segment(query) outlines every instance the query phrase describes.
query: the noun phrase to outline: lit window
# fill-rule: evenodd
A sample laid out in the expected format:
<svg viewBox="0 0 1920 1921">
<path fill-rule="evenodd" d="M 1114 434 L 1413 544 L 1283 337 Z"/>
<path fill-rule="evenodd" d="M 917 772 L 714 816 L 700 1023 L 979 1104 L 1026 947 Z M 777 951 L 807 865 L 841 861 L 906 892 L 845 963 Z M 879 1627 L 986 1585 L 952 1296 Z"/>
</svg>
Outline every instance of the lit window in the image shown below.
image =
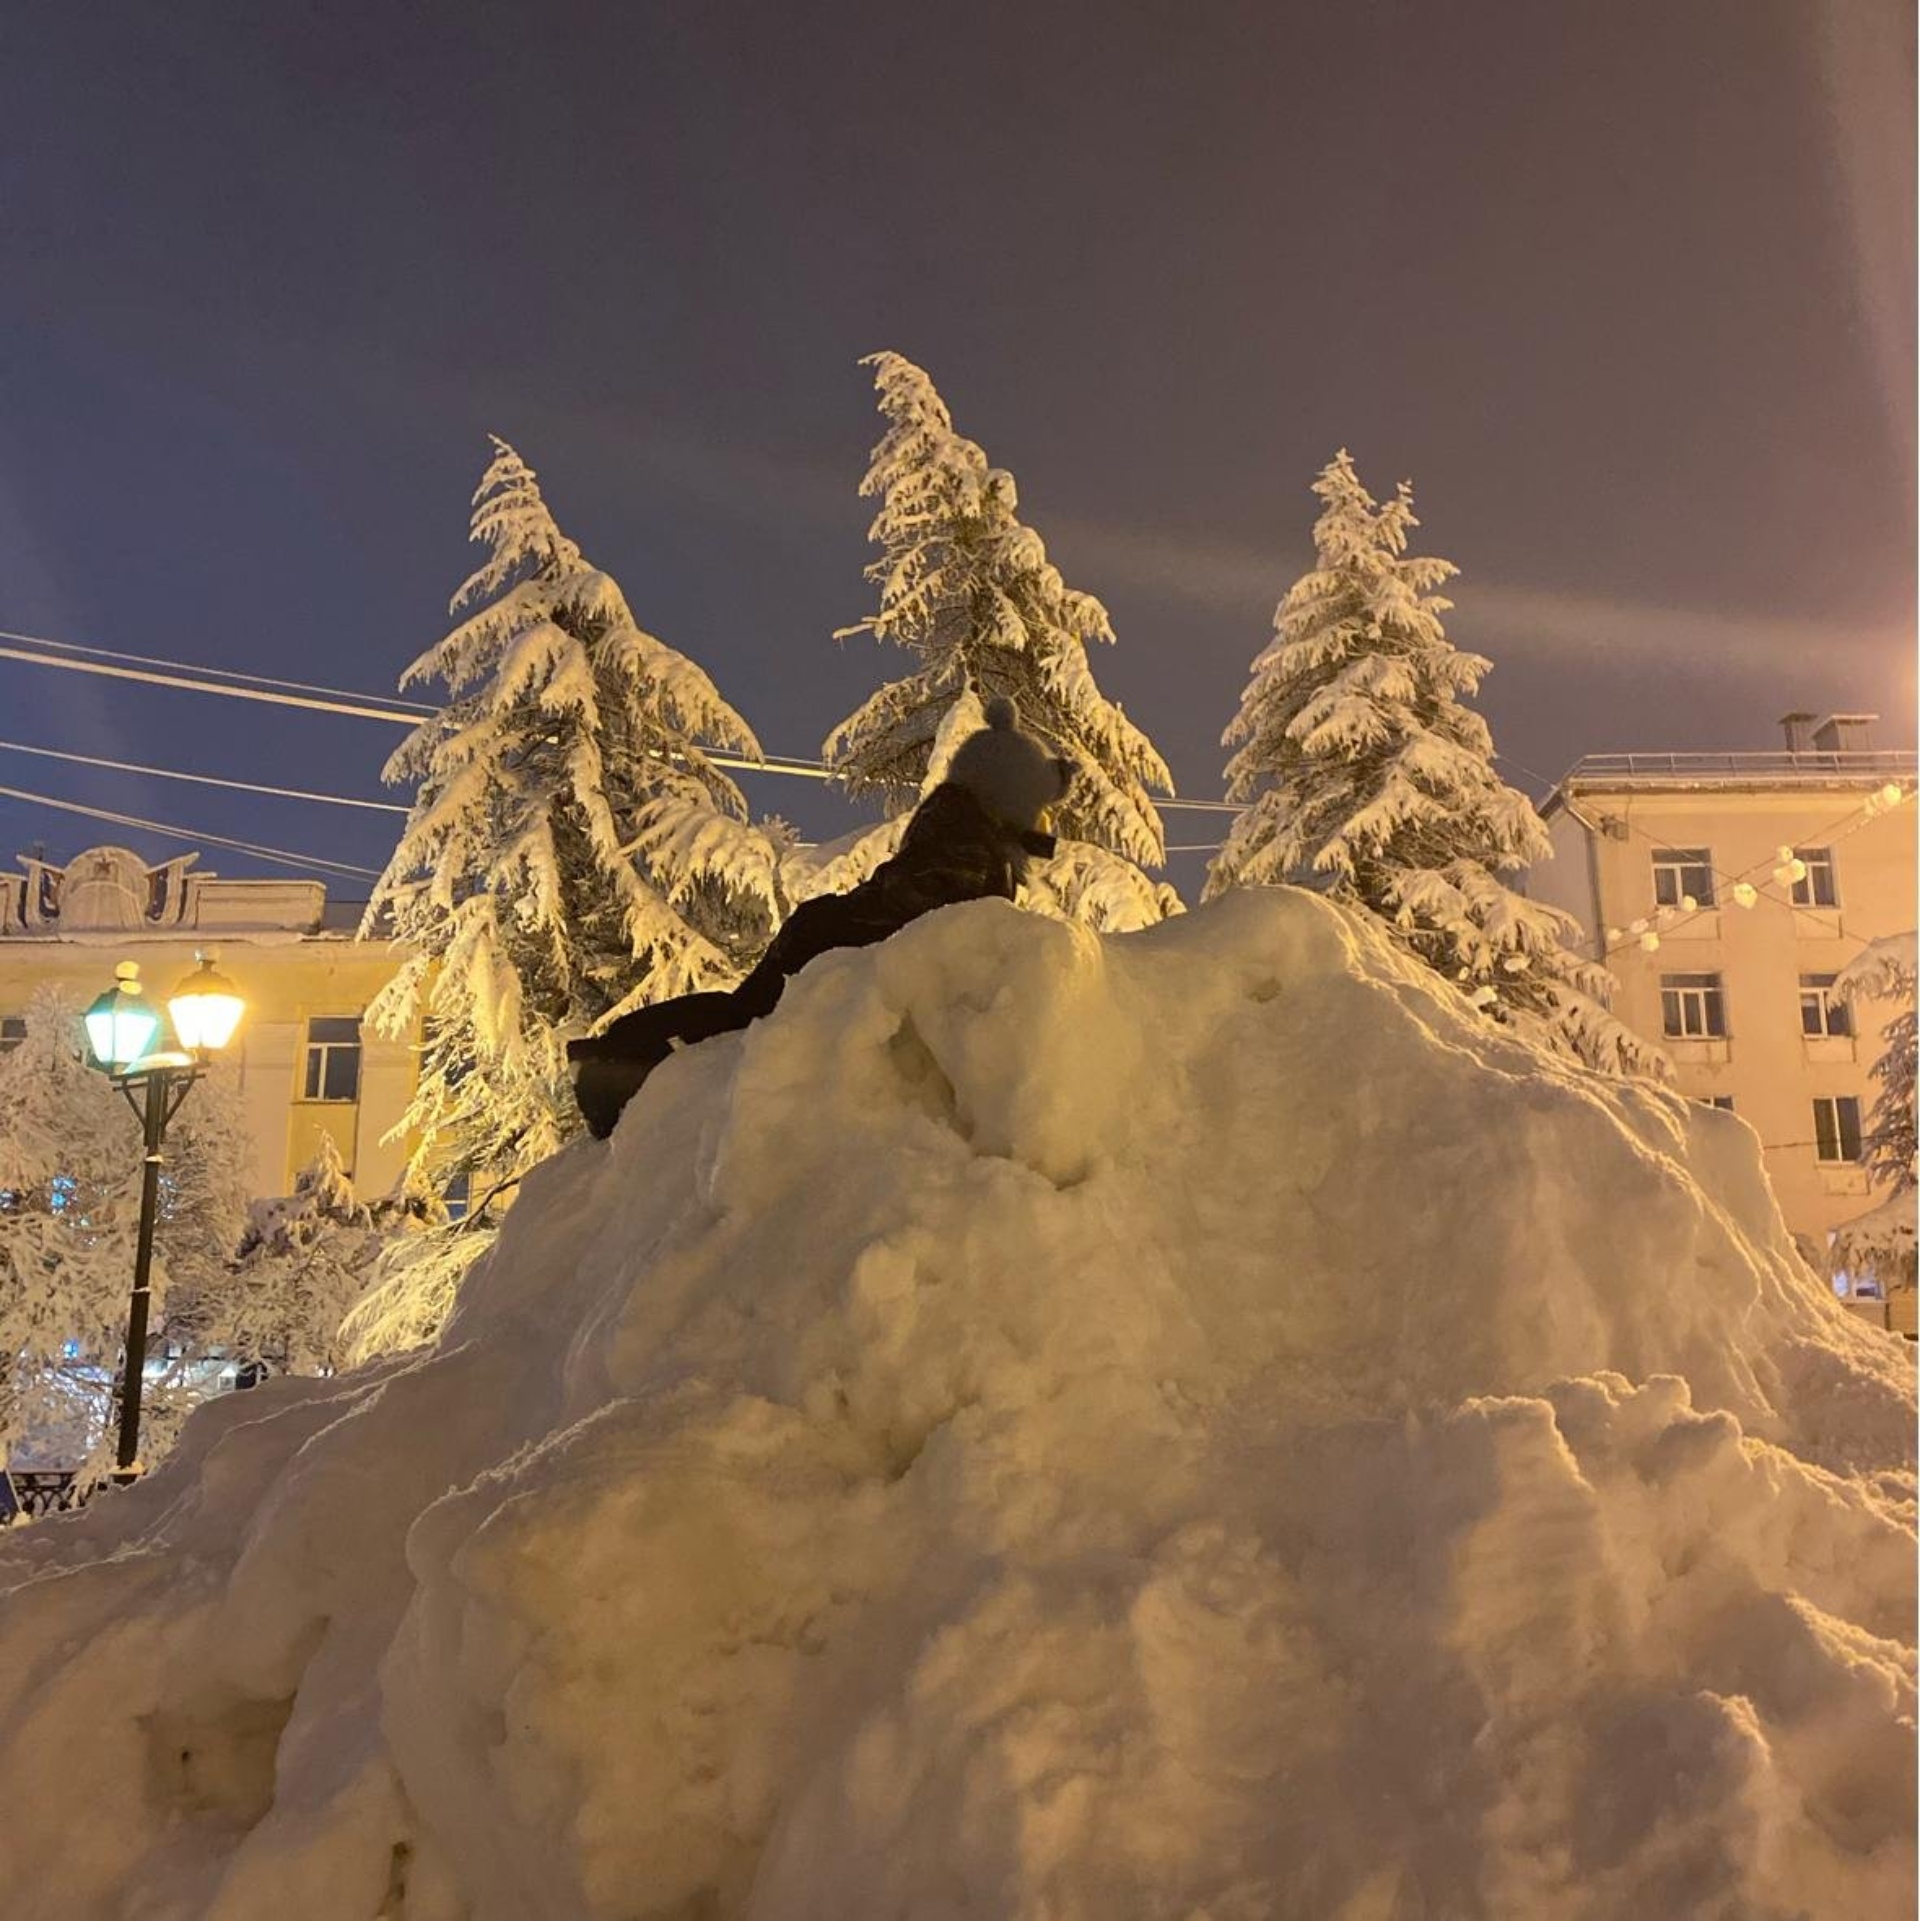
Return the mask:
<svg viewBox="0 0 1920 1921">
<path fill-rule="evenodd" d="M 1690 898 L 1696 907 L 1709 907 L 1715 904 L 1714 877 L 1710 849 L 1658 849 L 1652 856 L 1655 904 L 1679 909 Z"/>
<path fill-rule="evenodd" d="M 1726 1032 L 1722 981 L 1718 973 L 1662 975 L 1661 988 L 1664 1036 L 1671 1038 L 1695 1038 L 1724 1037 Z"/>
<path fill-rule="evenodd" d="M 311 1018 L 308 1022 L 303 1099 L 321 1102 L 355 1102 L 358 1097 L 361 1052 L 360 1021 L 358 1017 Z"/>
<path fill-rule="evenodd" d="M 1794 905 L 1828 907 L 1838 905 L 1832 849 L 1807 847 L 1794 849 L 1794 857 L 1806 867 L 1803 876 L 1792 883 L 1791 897 Z"/>
<path fill-rule="evenodd" d="M 1845 1037 L 1851 1034 L 1850 1013 L 1846 1004 L 1834 998 L 1833 991 L 1835 976 L 1831 974 L 1800 975 L 1800 1003 L 1803 1034 L 1809 1037 Z"/>
<path fill-rule="evenodd" d="M 1818 1161 L 1833 1163 L 1858 1163 L 1861 1158 L 1860 1102 L 1855 1096 L 1815 1097 L 1813 1105 L 1816 1148 Z"/>
<path fill-rule="evenodd" d="M 27 1029 L 25 1017 L 16 1015 L 0 1016 L 0 1052 L 8 1051 L 22 1044 L 26 1037 Z"/>
</svg>

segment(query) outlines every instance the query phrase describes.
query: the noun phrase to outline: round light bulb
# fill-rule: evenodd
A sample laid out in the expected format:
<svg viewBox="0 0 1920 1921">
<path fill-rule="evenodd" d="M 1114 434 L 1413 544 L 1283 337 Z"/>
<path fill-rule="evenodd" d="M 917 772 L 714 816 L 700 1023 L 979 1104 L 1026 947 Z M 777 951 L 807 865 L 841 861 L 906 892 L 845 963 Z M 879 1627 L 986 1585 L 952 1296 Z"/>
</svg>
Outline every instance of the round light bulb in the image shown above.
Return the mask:
<svg viewBox="0 0 1920 1921">
<path fill-rule="evenodd" d="M 1758 898 L 1757 889 L 1749 882 L 1743 880 L 1736 883 L 1731 891 L 1735 904 L 1743 909 L 1750 910 L 1755 906 Z"/>
<path fill-rule="evenodd" d="M 1640 937 L 1640 945 L 1643 950 L 1650 953 L 1658 950 L 1661 943 L 1661 936 L 1656 932 L 1649 930 Z"/>
</svg>

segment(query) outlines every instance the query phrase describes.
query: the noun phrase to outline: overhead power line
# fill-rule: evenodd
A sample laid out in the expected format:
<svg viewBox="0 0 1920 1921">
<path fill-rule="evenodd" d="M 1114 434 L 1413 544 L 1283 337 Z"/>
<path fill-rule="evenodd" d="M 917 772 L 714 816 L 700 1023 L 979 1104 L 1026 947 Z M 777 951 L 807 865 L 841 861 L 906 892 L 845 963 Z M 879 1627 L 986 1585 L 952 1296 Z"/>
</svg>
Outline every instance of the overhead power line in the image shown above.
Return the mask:
<svg viewBox="0 0 1920 1921">
<path fill-rule="evenodd" d="M 145 667 L 168 669 L 205 678 L 352 700 L 365 698 L 355 692 L 323 685 L 254 674 L 208 664 L 182 661 L 86 646 L 78 643 L 0 630 L 0 639 L 50 649 L 66 654 L 129 663 Z M 428 716 L 436 711 L 431 703 L 396 699 L 392 705 Z"/>
<path fill-rule="evenodd" d="M 423 703 L 399 701 L 384 705 L 357 691 L 247 674 L 134 653 L 84 647 L 74 643 L 0 630 L 0 658 L 41 666 L 374 721 L 411 728 L 438 710 Z M 821 761 L 810 757 L 770 755 L 761 760 L 721 754 L 707 754 L 710 763 L 728 770 L 831 781 L 835 774 Z M 1155 801 L 1157 809 L 1235 813 L 1240 810 L 1230 802 L 1170 799 Z"/>
<path fill-rule="evenodd" d="M 0 630 L 0 658 L 27 664 L 305 710 L 376 721 L 412 729 L 438 710 L 412 703 L 376 707 L 371 698 L 344 690 L 314 688 L 305 683 L 267 681 L 262 677 L 242 677 L 259 684 L 236 684 L 208 677 L 203 669 L 176 671 L 182 664 L 135 655 L 115 654 L 112 661 L 148 661 L 148 666 L 111 665 L 108 659 L 72 658 L 62 654 L 31 651 L 48 643 Z M 792 757 L 769 757 L 763 761 L 721 754 L 708 754 L 709 762 L 732 770 L 775 773 L 824 780 L 832 777 L 823 765 Z"/>
<path fill-rule="evenodd" d="M 0 657 L 28 664 L 258 702 L 381 721 L 412 728 L 423 716 L 373 705 L 357 699 L 331 699 L 259 687 L 235 685 L 203 678 L 31 651 L 10 643 L 15 637 L 0 635 Z"/>
<path fill-rule="evenodd" d="M 272 797 L 313 802 L 400 815 L 409 814 L 409 808 L 398 803 L 377 801 L 311 790 L 300 790 L 143 764 L 129 763 L 104 757 L 57 750 L 0 739 L 0 750 L 100 769 L 178 781 Z"/>
<path fill-rule="evenodd" d="M 246 853 L 274 864 L 378 880 L 378 870 L 295 852 L 242 839 L 184 827 L 1 785 L 0 797 L 146 831 L 190 843 L 212 845 Z"/>
</svg>

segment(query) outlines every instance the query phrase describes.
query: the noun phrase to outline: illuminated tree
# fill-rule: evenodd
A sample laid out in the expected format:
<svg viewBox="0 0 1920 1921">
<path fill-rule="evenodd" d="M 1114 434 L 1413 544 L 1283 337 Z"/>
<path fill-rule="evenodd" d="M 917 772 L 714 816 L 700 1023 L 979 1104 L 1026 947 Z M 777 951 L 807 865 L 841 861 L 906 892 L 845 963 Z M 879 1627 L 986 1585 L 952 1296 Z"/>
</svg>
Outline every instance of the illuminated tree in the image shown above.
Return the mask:
<svg viewBox="0 0 1920 1921">
<path fill-rule="evenodd" d="M 1406 553 L 1415 518 L 1409 485 L 1384 504 L 1372 500 L 1343 449 L 1317 478 L 1316 564 L 1288 591 L 1223 744 L 1236 748 L 1226 767 L 1228 798 L 1242 806 L 1205 882 L 1208 898 L 1236 886 L 1281 883 L 1310 887 L 1375 916 L 1401 944 L 1499 1020 L 1589 1064 L 1616 1072 L 1665 1073 L 1668 1063 L 1609 1013 L 1613 981 L 1605 969 L 1571 950 L 1579 929 L 1569 915 L 1516 893 L 1504 879 L 1551 855 L 1547 836 L 1530 802 L 1498 778 L 1486 722 L 1465 704 L 1491 663 L 1451 645 L 1440 618 L 1452 604 L 1436 591 L 1456 571 L 1449 562 Z"/>
<path fill-rule="evenodd" d="M 514 1172 L 545 1157 L 577 1128 L 564 1044 L 648 1000 L 732 982 L 757 954 L 780 914 L 765 837 L 750 825 L 743 796 L 711 756 L 726 748 L 759 759 L 755 737 L 698 666 L 638 627 L 619 586 L 556 527 L 529 467 L 500 440 L 476 495 L 471 534 L 490 554 L 453 600 L 468 616 L 405 671 L 401 685 L 438 678 L 450 697 L 391 757 L 386 777 L 416 783 L 411 816 L 368 908 L 362 935 L 397 940 L 408 957 L 368 1013 L 380 1032 L 409 1035 L 424 1014 L 427 1030 L 417 1091 L 402 1125 L 417 1136 L 416 1163 L 439 1178 L 474 1170 Z"/>
<path fill-rule="evenodd" d="M 884 686 L 828 735 L 824 757 L 851 792 L 877 794 L 894 820 L 825 878 L 839 885 L 891 850 L 901 817 L 942 777 L 955 746 L 981 726 L 987 700 L 1013 698 L 1023 724 L 1077 764 L 1074 786 L 1055 814 L 1060 854 L 1033 871 L 1035 903 L 1097 927 L 1117 929 L 1150 924 L 1179 909 L 1176 895 L 1141 871 L 1165 861 L 1164 829 L 1148 790 L 1173 791 L 1168 769 L 1144 733 L 1098 691 L 1087 656 L 1090 643 L 1114 641 L 1108 614 L 1097 599 L 1068 587 L 1048 560 L 1042 538 L 1020 520 L 1013 476 L 989 466 L 982 448 L 955 431 L 947 408 L 926 373 L 896 353 L 870 356 L 886 428 L 860 490 L 882 502 L 870 534 L 882 551 L 866 575 L 880 590 L 879 609 L 838 636 L 866 633 L 906 649 L 916 660 L 913 672 Z"/>
</svg>

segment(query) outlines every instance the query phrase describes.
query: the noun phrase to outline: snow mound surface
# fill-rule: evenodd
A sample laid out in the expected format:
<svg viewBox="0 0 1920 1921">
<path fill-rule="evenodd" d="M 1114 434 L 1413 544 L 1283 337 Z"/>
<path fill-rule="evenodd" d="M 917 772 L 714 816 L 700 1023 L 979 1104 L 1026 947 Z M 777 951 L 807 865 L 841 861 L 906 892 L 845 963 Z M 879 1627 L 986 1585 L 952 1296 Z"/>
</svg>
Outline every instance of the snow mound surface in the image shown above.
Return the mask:
<svg viewBox="0 0 1920 1921">
<path fill-rule="evenodd" d="M 285 1382 L 208 1407 L 148 1483 L 0 1543 L 0 1883 L 10 1915 L 297 1921 L 749 1916 L 794 1921 L 1481 1916 L 1892 1916 L 1911 1912 L 1914 1879 L 1912 1379 L 1901 1347 L 1848 1319 L 1795 1260 L 1744 1123 L 1655 1089 L 1605 1082 L 1504 1039 L 1354 921 L 1303 893 L 1246 892 L 1143 934 L 1109 939 L 980 902 L 807 969 L 770 1022 L 673 1058 L 605 1146 L 579 1145 L 539 1170 L 436 1348 L 331 1382 Z"/>
</svg>

